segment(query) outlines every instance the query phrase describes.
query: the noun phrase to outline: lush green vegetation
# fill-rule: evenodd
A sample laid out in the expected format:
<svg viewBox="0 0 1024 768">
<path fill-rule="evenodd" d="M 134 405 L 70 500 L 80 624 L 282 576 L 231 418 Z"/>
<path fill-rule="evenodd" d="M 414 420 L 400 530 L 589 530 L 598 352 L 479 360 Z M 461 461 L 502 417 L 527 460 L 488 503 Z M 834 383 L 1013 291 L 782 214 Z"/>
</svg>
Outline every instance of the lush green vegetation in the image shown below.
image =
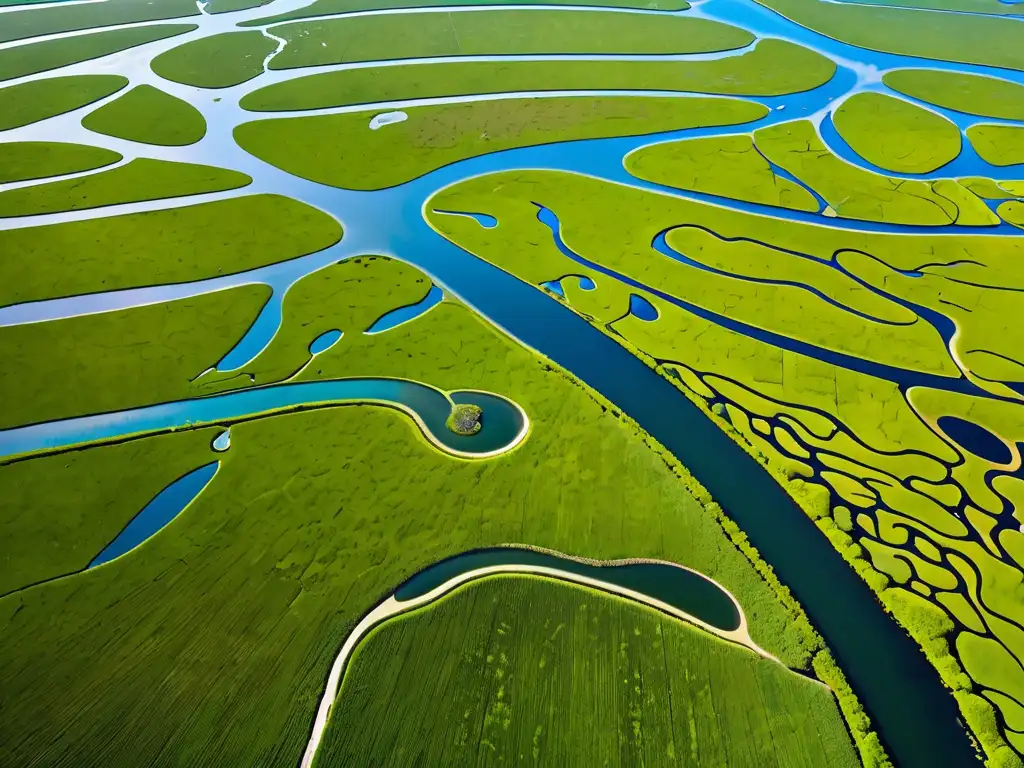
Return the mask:
<svg viewBox="0 0 1024 768">
<path fill-rule="evenodd" d="M 723 99 L 655 97 L 557 97 L 537 99 L 511 99 L 411 107 L 404 109 L 409 119 L 371 131 L 367 126 L 380 110 L 308 117 L 283 118 L 243 123 L 235 129 L 235 140 L 248 152 L 290 173 L 325 184 L 352 189 L 380 189 L 403 183 L 449 163 L 500 150 L 565 140 L 641 134 L 708 125 L 728 125 L 756 120 L 767 112 L 765 107 L 751 102 Z M 385 155 L 392 159 L 387 163 L 378 162 Z"/>
<path fill-rule="evenodd" d="M 12 142 L 0 144 L 0 183 L 16 182 L 92 170 L 117 162 L 123 158 L 120 154 L 109 150 L 82 145 L 51 142 Z"/>
<path fill-rule="evenodd" d="M 153 450 L 135 451 L 116 446 L 66 452 L 28 461 L 17 462 L 0 468 L 0 487 L 3 493 L 5 514 L 0 517 L 0 557 L 6 565 L 0 576 L 0 595 L 86 568 L 93 559 L 168 483 L 194 469 L 195 456 L 208 447 L 219 431 L 214 427 L 152 438 Z M 61 475 L 76 477 L 76 498 L 69 501 L 65 488 L 52 480 Z M 110 478 L 106 464 L 112 460 L 117 461 L 120 477 Z M 118 485 L 119 493 L 111 495 L 110 482 Z"/>
<path fill-rule="evenodd" d="M 755 39 L 745 30 L 712 21 L 678 16 L 662 16 L 593 11 L 507 10 L 360 16 L 355 18 L 292 23 L 271 28 L 271 32 L 287 41 L 284 50 L 271 61 L 272 70 L 340 63 L 435 56 L 463 56 L 489 54 L 600 53 L 699 53 L 743 48 Z"/>
<path fill-rule="evenodd" d="M 508 455 L 489 461 L 456 461 L 431 448 L 407 418 L 392 409 L 357 406 L 313 410 L 232 425 L 230 451 L 216 455 L 185 431 L 87 450 L 106 452 L 102 460 L 57 464 L 49 482 L 65 490 L 63 500 L 27 493 L 31 503 L 74 505 L 83 497 L 99 508 L 121 494 L 128 462 L 161 468 L 144 486 L 148 489 L 171 483 L 181 464 L 163 466 L 162 456 L 189 456 L 194 467 L 219 458 L 222 466 L 207 489 L 161 533 L 122 559 L 0 600 L 4 710 L 0 733 L 12 759 L 85 765 L 200 761 L 214 753 L 226 766 L 298 761 L 330 662 L 353 623 L 406 577 L 440 558 L 476 547 L 515 541 L 598 558 L 653 556 L 684 563 L 718 580 L 745 605 L 755 640 L 790 664 L 804 668 L 821 643 L 776 581 L 772 590 L 718 526 L 716 508 L 677 464 L 625 418 L 577 382 L 498 332 L 462 305 L 447 300 L 415 321 L 323 351 L 308 378 L 369 375 L 409 377 L 447 389 L 478 388 L 506 395 L 525 407 L 534 426 L 529 439 Z M 237 297 L 210 300 L 211 319 L 187 324 L 197 338 L 181 345 L 199 371 L 216 358 L 209 326 L 239 302 Z M 152 375 L 140 360 L 168 345 L 151 327 L 144 343 L 122 350 Z M 355 298 L 388 260 L 366 261 L 348 287 Z M 105 354 L 79 358 L 112 373 L 110 335 Z M 0 468 L 0 485 L 31 476 L 15 465 Z M 166 384 L 138 385 L 152 399 L 172 396 Z M 78 492 L 82 484 L 108 491 L 103 499 Z M 144 713 L 146 739 L 139 739 L 134 713 Z M 248 725 L 224 731 L 227 720 Z M 209 343 L 205 358 L 193 350 Z"/>
<path fill-rule="evenodd" d="M 422 0 L 317 0 L 307 6 L 288 12 L 247 22 L 243 22 L 241 26 L 259 26 L 299 19 L 362 11 L 405 8 L 418 8 L 423 6 Z M 599 5 L 603 7 L 637 8 L 670 11 L 687 9 L 690 5 L 684 0 L 602 0 L 598 3 L 591 0 L 554 0 L 546 5 Z M 446 6 L 479 5 L 478 0 L 447 0 L 435 4 Z M 499 0 L 488 5 L 502 5 L 533 4 L 532 0 Z"/>
<path fill-rule="evenodd" d="M 967 130 L 968 139 L 981 158 L 992 165 L 1005 166 L 1024 163 L 1024 128 L 1017 126 L 1013 126 L 986 124 L 971 125 Z"/>
<path fill-rule="evenodd" d="M 961 368 L 985 391 L 1008 394 L 1000 381 L 1021 381 L 1024 351 L 1011 326 L 1024 276 L 1024 242 L 1016 238 L 968 235 L 929 238 L 908 234 L 854 232 L 760 216 L 562 173 L 535 171 L 485 175 L 443 190 L 427 204 L 431 225 L 462 247 L 535 285 L 569 273 L 587 275 L 598 283 L 592 292 L 566 292 L 567 303 L 671 378 L 729 432 L 767 465 L 923 648 L 957 698 L 965 718 L 996 765 L 1018 765 L 984 696 L 1012 717 L 1024 682 L 1017 625 L 1024 619 L 1018 595 L 1024 534 L 998 522 L 1006 499 L 1021 501 L 1020 482 L 1005 475 L 988 484 L 993 464 L 938 437 L 938 418 L 951 415 L 988 429 L 1011 445 L 1024 438 L 1024 420 L 1016 403 L 914 386 L 905 397 L 896 383 L 813 357 L 816 348 L 942 376 L 959 376 Z M 629 292 L 613 275 L 623 275 L 702 308 L 812 346 L 804 354 L 725 328 L 646 291 L 638 291 L 658 309 L 658 319 L 649 323 L 624 314 Z M 558 250 L 545 226 L 536 219 L 536 202 L 557 213 L 566 245 L 614 274 L 581 265 Z M 959 329 L 950 346 L 899 303 L 910 302 L 948 316 Z M 721 273 L 716 275 L 666 258 L 650 247 L 654 235 L 667 230 L 666 244 Z M 432 210 L 469 210 L 497 217 L 499 225 L 489 229 Z M 609 311 L 595 316 L 575 303 L 582 293 L 603 294 Z M 835 258 L 847 275 L 825 265 Z"/>
<path fill-rule="evenodd" d="M 85 106 L 119 91 L 128 84 L 127 78 L 116 75 L 79 75 L 42 79 L 0 89 L 0 130 L 6 130 L 20 127 Z"/>
<path fill-rule="evenodd" d="M 154 58 L 151 64 L 153 71 L 166 79 L 192 86 L 206 88 L 225 88 L 241 84 L 263 73 L 265 58 L 276 50 L 278 43 L 259 32 L 227 32 L 191 41 L 168 51 Z"/>
<path fill-rule="evenodd" d="M 723 58 L 701 61 L 577 61 L 447 62 L 358 68 L 310 75 L 267 86 L 242 97 L 241 107 L 254 111 L 280 111 L 322 108 L 387 101 L 458 95 L 547 90 L 656 90 L 711 93 L 727 95 L 777 95 L 809 90 L 828 81 L 835 72 L 834 62 L 812 51 L 780 39 L 759 40 L 753 50 Z"/>
<path fill-rule="evenodd" d="M 83 125 L 90 130 L 123 139 L 162 146 L 182 146 L 192 144 L 202 139 L 206 132 L 206 122 L 202 115 L 195 107 L 152 86 L 144 84 L 132 89 L 114 101 L 89 114 L 83 121 Z"/>
<path fill-rule="evenodd" d="M 532 576 L 498 576 L 472 582 L 426 607 L 387 621 L 362 640 L 350 662 L 315 764 L 319 768 L 365 762 L 378 765 L 479 765 L 482 752 L 489 761 L 515 764 L 530 760 L 557 765 L 603 765 L 615 754 L 618 764 L 654 764 L 754 766 L 860 766 L 832 695 L 827 689 L 778 665 L 648 608 L 581 587 Z"/>
<path fill-rule="evenodd" d="M 994 17 L 822 0 L 756 0 L 761 4 L 810 29 L 843 42 L 867 49 L 937 60 L 959 62 L 1020 70 L 1024 68 L 1020 52 L 1024 43 L 1024 29 L 1018 24 Z"/>
<path fill-rule="evenodd" d="M 112 411 L 186 398 L 190 391 L 190 380 L 220 359 L 241 338 L 271 293 L 265 285 L 249 285 L 171 302 L 72 318 L 0 328 L 0 354 L 6 362 L 0 371 L 0 398 L 9 405 L 0 415 L 0 429 L 39 422 Z"/>
<path fill-rule="evenodd" d="M 137 202 L 235 189 L 251 183 L 251 179 L 244 174 L 215 167 L 142 158 L 134 160 L 122 166 L 85 177 L 42 184 L 0 192 L 0 217 L 22 216 L 87 209 L 123 203 Z"/>
<path fill-rule="evenodd" d="M 1012 82 L 984 76 L 964 73 L 919 69 L 906 69 L 887 72 L 883 77 L 884 84 L 901 93 L 940 106 L 966 113 L 1011 120 L 1024 120 L 1024 87 Z"/>
<path fill-rule="evenodd" d="M 384 257 L 370 256 L 345 260 L 312 273 L 293 284 L 285 294 L 282 311 L 282 327 L 265 349 L 241 371 L 222 373 L 210 371 L 196 383 L 203 393 L 250 384 L 267 384 L 313 374 L 305 368 L 312 358 L 308 345 L 315 339 L 329 330 L 340 330 L 345 335 L 330 349 L 331 353 L 317 356 L 316 378 L 326 369 L 330 371 L 337 354 L 349 347 L 357 349 L 373 338 L 361 336 L 380 317 L 395 307 L 412 305 L 423 299 L 431 288 L 431 282 L 419 271 L 403 262 Z M 343 370 L 334 370 L 333 377 L 346 376 Z M 353 350 L 348 356 L 359 354 Z"/>
<path fill-rule="evenodd" d="M 164 24 L 104 31 L 63 39 L 47 40 L 8 48 L 0 49 L 0 81 L 12 79 L 55 69 L 72 64 L 96 58 L 194 30 L 196 25 Z"/>
<path fill-rule="evenodd" d="M 818 211 L 820 206 L 812 194 L 798 184 L 777 175 L 768 161 L 756 148 L 749 135 L 734 135 L 685 140 L 652 145 L 631 152 L 624 161 L 628 171 L 639 178 L 665 185 L 762 204 L 807 211 Z"/>
<path fill-rule="evenodd" d="M 872 221 L 914 225 L 987 224 L 991 216 L 982 202 L 969 193 L 962 194 L 962 199 L 951 200 L 927 182 L 892 179 L 846 163 L 831 153 L 821 140 L 811 122 L 803 120 L 775 125 L 755 132 L 756 145 L 767 159 L 792 173 L 811 187 L 823 197 L 837 216 Z"/>
<path fill-rule="evenodd" d="M 267 4 L 273 0 L 211 0 L 206 9 L 208 13 L 216 14 L 248 9 L 262 6 Z"/>
<path fill-rule="evenodd" d="M 156 0 L 152 2 L 140 3 L 135 0 L 104 0 L 104 2 L 66 5 L 58 3 L 48 6 L 5 13 L 0 31 L 0 43 L 63 32 L 139 22 L 171 19 L 199 15 L 198 9 L 191 0 Z"/>
<path fill-rule="evenodd" d="M 460 435 L 473 435 L 480 431 L 482 425 L 480 419 L 483 410 L 478 406 L 470 404 L 457 404 L 453 408 L 451 413 L 446 421 L 446 426 L 453 432 Z"/>
<path fill-rule="evenodd" d="M 874 165 L 892 172 L 922 174 L 932 172 L 956 158 L 961 148 L 960 132 L 956 125 L 941 116 L 900 99 L 878 93 L 865 92 L 856 94 L 844 102 L 834 114 L 834 123 L 837 131 L 856 153 Z"/>
<path fill-rule="evenodd" d="M 341 226 L 330 216 L 296 201 L 274 195 L 253 195 L 197 205 L 50 225 L 0 231 L 0 306 L 17 303 L 135 287 L 187 282 L 243 271 L 311 253 L 333 245 L 342 237 Z"/>
</svg>

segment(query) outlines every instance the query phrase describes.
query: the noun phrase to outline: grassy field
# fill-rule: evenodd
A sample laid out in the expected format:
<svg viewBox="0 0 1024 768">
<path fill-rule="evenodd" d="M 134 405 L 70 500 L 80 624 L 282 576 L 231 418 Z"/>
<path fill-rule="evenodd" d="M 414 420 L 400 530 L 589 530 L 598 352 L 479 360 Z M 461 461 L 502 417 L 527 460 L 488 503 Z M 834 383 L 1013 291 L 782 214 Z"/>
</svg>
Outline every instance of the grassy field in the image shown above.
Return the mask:
<svg viewBox="0 0 1024 768">
<path fill-rule="evenodd" d="M 696 53 L 738 49 L 750 44 L 755 36 L 744 30 L 710 20 L 594 11 L 508 9 L 447 14 L 434 13 L 361 16 L 347 19 L 301 22 L 272 27 L 270 32 L 288 41 L 283 51 L 271 61 L 272 70 L 342 63 L 437 56 L 495 55 L 499 54 Z"/>
<path fill-rule="evenodd" d="M 475 547 L 516 541 L 598 558 L 650 556 L 681 562 L 718 580 L 742 601 L 757 642 L 793 666 L 805 668 L 821 646 L 803 617 L 786 606 L 724 533 L 681 469 L 653 449 L 643 434 L 581 385 L 492 329 L 461 304 L 445 302 L 413 322 L 327 350 L 310 376 L 405 376 L 448 389 L 476 387 L 508 396 L 525 407 L 533 425 L 529 439 L 509 455 L 486 461 L 456 461 L 430 448 L 407 417 L 389 409 L 353 405 L 264 418 L 232 426 L 230 451 L 218 455 L 187 431 L 86 450 L 72 463 L 37 459 L 0 468 L 0 499 L 27 499 L 22 516 L 47 516 L 87 498 L 108 531 L 129 511 L 116 501 L 128 476 L 141 495 L 175 480 L 181 468 L 221 460 L 220 470 L 202 495 L 159 534 L 126 556 L 98 568 L 0 599 L 2 686 L 0 738 L 13 762 L 28 765 L 248 765 L 295 762 L 301 753 L 328 667 L 343 637 L 361 615 L 414 572 L 441 558 Z M 32 540 L 71 552 L 82 535 L 70 524 Z M 387 261 L 369 261 L 349 287 L 356 297 Z M 23 487 L 44 476 L 63 493 L 35 494 Z M 164 344 L 150 332 L 148 342 L 130 350 L 135 360 Z M 51 555 L 50 572 L 73 566 L 78 555 Z M 205 337 L 211 320 L 189 325 Z"/>
<path fill-rule="evenodd" d="M 957 62 L 1020 70 L 1024 63 L 1019 53 L 1024 42 L 1024 31 L 1019 24 L 980 14 L 961 14 L 868 4 L 837 3 L 826 0 L 756 0 L 761 4 L 814 31 L 845 43 L 872 50 L 936 60 Z M 987 8 L 1011 8 L 986 0 Z M 981 10 L 971 1 L 970 10 Z"/>
<path fill-rule="evenodd" d="M 263 62 L 277 47 L 277 43 L 259 32 L 227 32 L 192 41 L 172 49 L 154 58 L 151 65 L 154 72 L 166 79 L 192 86 L 206 88 L 225 88 L 241 84 L 263 73 Z"/>
<path fill-rule="evenodd" d="M 550 765 L 818 766 L 860 766 L 832 695 L 826 689 L 774 663 L 643 606 L 577 586 L 538 577 L 501 576 L 473 582 L 430 605 L 384 623 L 362 640 L 350 662 L 315 764 L 319 768 L 357 764 L 458 766 L 536 763 Z"/>
<path fill-rule="evenodd" d="M 664 185 L 768 205 L 806 211 L 817 212 L 820 206 L 812 194 L 797 183 L 776 175 L 772 166 L 754 145 L 752 138 L 748 134 L 694 139 L 648 145 L 628 154 L 623 163 L 628 171 L 638 178 Z"/>
<path fill-rule="evenodd" d="M 259 26 L 299 19 L 362 11 L 422 7 L 422 0 L 317 0 L 309 5 L 292 11 L 247 22 L 242 22 L 242 26 Z M 638 8 L 653 10 L 673 11 L 687 9 L 690 5 L 684 0 L 604 0 L 598 4 L 590 0 L 556 0 L 545 5 L 599 5 L 603 7 Z M 475 0 L 449 0 L 437 4 L 445 6 L 479 5 Z M 489 4 L 514 6 L 521 4 L 532 4 L 532 0 L 500 0 Z"/>
<path fill-rule="evenodd" d="M 128 83 L 128 79 L 117 75 L 78 75 L 42 79 L 0 89 L 0 130 L 6 130 L 20 127 L 79 108 L 104 98 L 124 88 Z"/>
<path fill-rule="evenodd" d="M 30 180 L 97 169 L 120 161 L 123 157 L 115 152 L 100 148 L 77 144 L 69 144 L 53 142 L 8 142 L 0 145 L 0 183 L 6 183 Z"/>
<path fill-rule="evenodd" d="M 0 231 L 0 249 L 6 256 L 0 263 L 0 306 L 31 301 L 137 287 L 193 281 L 242 271 L 308 254 L 333 245 L 341 239 L 342 229 L 335 219 L 307 205 L 280 196 L 261 194 L 196 205 L 49 225 Z"/>
<path fill-rule="evenodd" d="M 47 71 L 125 50 L 150 42 L 167 38 L 195 30 L 197 26 L 188 24 L 165 24 L 96 32 L 67 39 L 48 40 L 0 49 L 0 81 L 12 79 Z"/>
<path fill-rule="evenodd" d="M 83 125 L 89 130 L 127 140 L 162 146 L 185 146 L 199 141 L 206 134 L 206 122 L 202 115 L 195 107 L 152 86 L 144 84 L 132 89 L 114 101 L 92 112 L 83 119 Z"/>
<path fill-rule="evenodd" d="M 864 92 L 855 95 L 848 99 L 835 111 L 833 120 L 837 131 L 856 153 L 869 162 L 883 169 L 899 173 L 918 174 L 930 173 L 956 158 L 961 148 L 960 132 L 956 125 L 941 116 L 900 99 L 878 93 Z"/>
<path fill-rule="evenodd" d="M 134 0 L 106 0 L 100 3 L 78 4 L 67 5 L 59 3 L 5 13 L 0 31 L 0 42 L 10 42 L 33 37 L 100 27 L 148 21 L 164 20 L 199 15 L 199 11 L 191 0 L 157 0 L 153 2 L 139 3 Z"/>
<path fill-rule="evenodd" d="M 828 81 L 836 71 L 834 63 L 810 50 L 780 39 L 759 40 L 753 50 L 718 59 L 699 61 L 571 61 L 547 62 L 525 61 L 497 62 L 448 62 L 357 68 L 311 75 L 267 86 L 243 96 L 241 106 L 251 111 L 280 111 L 323 108 L 376 102 L 457 95 L 550 90 L 660 90 L 745 96 L 776 95 L 810 90 Z"/>
<path fill-rule="evenodd" d="M 379 111 L 261 120 L 239 125 L 234 132 L 235 139 L 244 150 L 292 174 L 318 182 L 349 189 L 372 190 L 398 185 L 451 163 L 494 151 L 566 140 L 642 134 L 707 125 L 728 125 L 756 120 L 766 114 L 766 108 L 756 103 L 729 99 L 653 97 L 558 97 L 538 99 L 508 99 L 404 108 L 409 119 L 371 132 L 366 127 Z M 377 161 L 384 152 L 393 160 L 387 163 Z"/>
<path fill-rule="evenodd" d="M 189 395 L 189 380 L 217 362 L 241 338 L 271 293 L 266 285 L 248 285 L 187 299 L 106 313 L 0 328 L 0 354 L 6 362 L 0 373 L 0 398 L 16 407 L 5 408 L 0 418 L 0 428 L 110 411 L 184 398 Z"/>
<path fill-rule="evenodd" d="M 89 209 L 125 203 L 140 202 L 230 190 L 248 185 L 253 180 L 245 174 L 216 167 L 141 158 L 119 167 L 80 178 L 52 182 L 0 192 L 0 217 L 26 216 Z"/>
<path fill-rule="evenodd" d="M 1006 166 L 1024 163 L 1024 128 L 1016 126 L 981 124 L 970 126 L 967 130 L 967 135 L 972 145 L 982 159 L 995 166 Z"/>
<path fill-rule="evenodd" d="M 569 305 L 588 316 L 591 312 L 574 304 L 582 294 L 602 294 L 619 306 L 591 319 L 675 379 L 695 399 L 715 408 L 722 427 L 760 456 L 922 645 L 960 701 L 963 713 L 993 759 L 1012 760 L 981 694 L 1012 715 L 1024 676 L 1011 670 L 1024 653 L 1016 626 L 1024 619 L 1017 596 L 1021 580 L 1018 521 L 1005 521 L 1004 499 L 1022 500 L 1021 482 L 1004 474 L 992 481 L 993 464 L 939 438 L 934 426 L 941 416 L 955 416 L 987 428 L 1011 445 L 1024 437 L 1019 405 L 917 386 L 904 397 L 895 383 L 791 349 L 785 349 L 702 318 L 648 292 L 640 291 L 660 312 L 654 323 L 623 315 L 625 293 L 614 277 L 580 264 L 561 253 L 536 215 L 535 201 L 556 211 L 567 246 L 594 262 L 701 307 L 822 349 L 845 350 L 855 359 L 883 360 L 899 369 L 956 377 L 960 373 L 937 333 L 895 301 L 909 301 L 950 317 L 960 329 L 951 347 L 974 381 L 994 394 L 1007 392 L 999 382 L 1024 379 L 1024 350 L 1007 323 L 1019 312 L 1017 288 L 1022 282 L 1019 239 L 965 235 L 938 238 L 853 232 L 756 216 L 564 174 L 537 171 L 488 175 L 438 193 L 427 209 L 475 211 L 497 217 L 498 226 L 487 230 L 459 217 L 429 214 L 432 225 L 462 247 L 535 285 L 568 273 L 585 274 L 597 283 L 596 291 L 566 293 Z M 649 247 L 653 235 L 675 225 L 666 236 L 668 245 L 722 274 L 715 275 L 670 259 Z M 827 266 L 834 254 L 847 274 Z"/>
<path fill-rule="evenodd" d="M 1024 120 L 1024 87 L 1015 83 L 985 76 L 953 72 L 940 72 L 933 70 L 906 69 L 888 72 L 883 75 L 884 84 L 901 93 L 934 104 L 959 111 L 988 117 L 1012 120 Z"/>
</svg>

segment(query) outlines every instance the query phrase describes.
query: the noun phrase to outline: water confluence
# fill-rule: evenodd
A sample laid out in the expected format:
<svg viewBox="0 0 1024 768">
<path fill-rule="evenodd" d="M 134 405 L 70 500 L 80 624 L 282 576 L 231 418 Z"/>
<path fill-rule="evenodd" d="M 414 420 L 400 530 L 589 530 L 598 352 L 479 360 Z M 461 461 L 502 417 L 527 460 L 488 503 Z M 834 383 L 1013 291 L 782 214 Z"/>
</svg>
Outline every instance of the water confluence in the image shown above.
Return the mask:
<svg viewBox="0 0 1024 768">
<path fill-rule="evenodd" d="M 414 418 L 426 438 L 438 448 L 454 455 L 470 458 L 496 455 L 511 449 L 525 438 L 529 427 L 528 417 L 517 404 L 501 396 L 473 390 L 462 390 L 446 393 L 412 380 L 381 378 L 355 378 L 349 379 L 274 385 L 102 414 L 60 420 L 0 431 L 0 457 L 56 450 L 86 443 L 209 424 L 237 421 L 291 409 L 363 403 L 397 407 Z M 454 404 L 476 404 L 482 409 L 481 429 L 471 436 L 457 435 L 445 425 Z"/>
</svg>

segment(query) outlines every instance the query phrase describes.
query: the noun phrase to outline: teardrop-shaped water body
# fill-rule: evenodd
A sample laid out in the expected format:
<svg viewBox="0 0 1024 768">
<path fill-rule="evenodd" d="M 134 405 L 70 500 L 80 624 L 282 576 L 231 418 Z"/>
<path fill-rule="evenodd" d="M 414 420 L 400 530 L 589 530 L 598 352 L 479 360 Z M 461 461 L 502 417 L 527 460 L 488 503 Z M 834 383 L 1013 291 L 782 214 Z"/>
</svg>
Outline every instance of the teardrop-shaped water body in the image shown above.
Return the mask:
<svg viewBox="0 0 1024 768">
<path fill-rule="evenodd" d="M 364 333 L 371 335 L 389 330 L 424 314 L 443 300 L 444 296 L 444 291 L 434 284 L 423 299 L 417 303 L 397 308 L 386 313 L 376 320 Z"/>
<path fill-rule="evenodd" d="M 993 464 L 1008 464 L 1012 458 L 1012 453 L 1010 449 L 1002 439 L 982 426 L 958 417 L 948 415 L 940 417 L 937 421 L 939 428 L 952 440 L 965 450 Z"/>
<path fill-rule="evenodd" d="M 90 568 L 106 563 L 134 549 L 163 529 L 195 499 L 205 488 L 216 473 L 220 462 L 211 462 L 187 474 L 171 483 L 147 504 L 128 524 L 89 564 Z"/>
<path fill-rule="evenodd" d="M 733 631 L 740 627 L 741 619 L 740 612 L 731 596 L 714 582 L 701 574 L 669 563 L 649 562 L 597 564 L 560 556 L 554 553 L 516 547 L 501 547 L 471 551 L 437 562 L 411 577 L 395 590 L 395 598 L 400 601 L 408 601 L 427 593 L 463 573 L 497 565 L 544 566 L 611 583 L 665 603 L 695 617 L 720 630 Z"/>
<path fill-rule="evenodd" d="M 327 350 L 339 341 L 343 337 L 343 332 L 334 328 L 322 334 L 312 341 L 308 347 L 309 351 L 312 355 L 317 355 Z"/>
<path fill-rule="evenodd" d="M 433 209 L 433 212 L 439 214 L 464 217 L 473 219 L 484 228 L 490 229 L 496 227 L 498 223 L 497 218 L 489 214 L 473 212 L 452 211 L 446 210 Z"/>
<path fill-rule="evenodd" d="M 230 430 L 228 429 L 218 435 L 212 442 L 212 449 L 217 452 L 222 452 L 227 451 L 230 447 Z"/>
<path fill-rule="evenodd" d="M 590 291 L 596 289 L 596 284 L 591 278 L 584 276 L 578 276 L 579 287 L 583 290 Z"/>
<path fill-rule="evenodd" d="M 630 313 L 644 321 L 650 322 L 658 319 L 659 316 L 656 308 L 646 299 L 636 294 L 630 294 Z"/>
</svg>

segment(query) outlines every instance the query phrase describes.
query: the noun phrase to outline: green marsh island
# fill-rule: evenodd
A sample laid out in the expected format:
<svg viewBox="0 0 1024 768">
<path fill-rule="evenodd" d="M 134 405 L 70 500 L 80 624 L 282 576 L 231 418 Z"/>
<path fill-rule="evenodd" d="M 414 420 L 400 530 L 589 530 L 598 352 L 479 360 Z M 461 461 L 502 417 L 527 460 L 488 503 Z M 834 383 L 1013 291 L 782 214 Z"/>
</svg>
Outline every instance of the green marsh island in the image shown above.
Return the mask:
<svg viewBox="0 0 1024 768">
<path fill-rule="evenodd" d="M 559 0 L 549 3 L 383 0 L 0 0 L 0 768 L 340 768 L 344 766 L 685 766 L 705 768 L 1024 768 L 1024 6 L 1014 0 Z"/>
</svg>

